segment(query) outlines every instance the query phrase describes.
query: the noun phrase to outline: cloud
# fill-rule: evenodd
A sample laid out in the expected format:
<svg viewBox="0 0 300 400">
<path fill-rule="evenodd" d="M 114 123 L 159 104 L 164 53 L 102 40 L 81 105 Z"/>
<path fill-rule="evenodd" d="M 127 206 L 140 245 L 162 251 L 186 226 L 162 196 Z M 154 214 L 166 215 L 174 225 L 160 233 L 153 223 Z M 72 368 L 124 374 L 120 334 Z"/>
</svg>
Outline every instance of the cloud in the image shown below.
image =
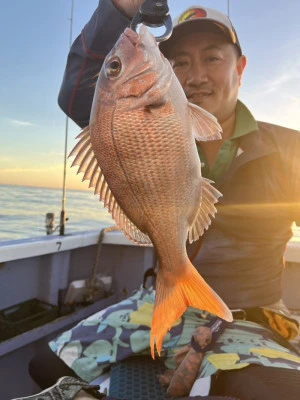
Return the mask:
<svg viewBox="0 0 300 400">
<path fill-rule="evenodd" d="M 294 88 L 298 86 L 300 89 L 299 80 L 300 60 L 300 56 L 295 56 L 295 58 L 291 60 L 290 57 L 286 57 L 286 61 L 280 64 L 280 67 L 276 74 L 270 79 L 266 81 L 266 82 L 262 87 L 261 94 L 269 94 L 275 92 L 281 91 L 291 85 L 295 86 Z"/>
<path fill-rule="evenodd" d="M 291 75 L 287 73 L 283 73 L 282 75 L 277 76 L 272 80 L 266 83 L 262 88 L 262 94 L 267 94 L 278 91 L 282 87 L 293 79 L 295 78 L 291 76 Z"/>
<path fill-rule="evenodd" d="M 27 121 L 23 121 L 15 119 L 10 119 L 8 120 L 10 124 L 16 127 L 20 128 L 24 127 L 35 126 L 35 124 L 31 122 Z"/>
<path fill-rule="evenodd" d="M 293 56 L 288 56 L 287 46 L 280 48 L 280 60 L 276 63 L 271 64 L 272 60 L 266 67 L 266 72 L 261 67 L 259 76 L 260 81 L 253 79 L 248 85 L 246 81 L 241 90 L 241 100 L 244 100 L 257 119 L 262 120 L 284 126 L 294 129 L 299 130 L 300 126 L 300 116 L 299 112 L 300 106 L 300 100 L 299 96 L 300 86 L 299 74 L 300 68 L 300 57 L 299 53 L 292 52 Z M 300 40 L 294 43 L 296 48 L 300 46 Z M 271 65 L 271 73 L 267 74 Z"/>
</svg>

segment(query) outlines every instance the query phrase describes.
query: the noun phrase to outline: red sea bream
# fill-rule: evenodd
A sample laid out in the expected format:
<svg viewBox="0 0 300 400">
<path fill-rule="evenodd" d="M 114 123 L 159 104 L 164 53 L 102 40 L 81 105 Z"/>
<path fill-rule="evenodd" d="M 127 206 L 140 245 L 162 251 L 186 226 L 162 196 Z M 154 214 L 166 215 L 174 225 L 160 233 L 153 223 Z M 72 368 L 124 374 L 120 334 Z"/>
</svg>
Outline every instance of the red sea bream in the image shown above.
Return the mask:
<svg viewBox="0 0 300 400">
<path fill-rule="evenodd" d="M 228 321 L 232 320 L 231 312 L 220 298 L 206 283 L 191 263 L 186 253 L 186 241 L 192 242 L 198 239 L 210 225 L 210 219 L 216 212 L 215 204 L 221 194 L 212 186 L 211 182 L 201 176 L 201 165 L 195 141 L 202 141 L 220 139 L 222 131 L 215 118 L 199 107 L 189 103 L 167 59 L 161 54 L 154 38 L 143 25 L 139 34 L 127 28 L 104 62 L 97 81 L 89 125 L 79 136 L 80 140 L 71 153 L 75 158 L 73 165 L 79 165 L 78 172 L 84 172 L 83 180 L 88 180 L 108 209 L 119 228 L 130 240 L 141 245 L 153 243 L 159 262 L 156 284 L 156 295 L 152 320 L 150 342 L 153 358 L 155 345 L 159 354 L 164 336 L 174 323 L 189 306 L 209 311 Z"/>
</svg>

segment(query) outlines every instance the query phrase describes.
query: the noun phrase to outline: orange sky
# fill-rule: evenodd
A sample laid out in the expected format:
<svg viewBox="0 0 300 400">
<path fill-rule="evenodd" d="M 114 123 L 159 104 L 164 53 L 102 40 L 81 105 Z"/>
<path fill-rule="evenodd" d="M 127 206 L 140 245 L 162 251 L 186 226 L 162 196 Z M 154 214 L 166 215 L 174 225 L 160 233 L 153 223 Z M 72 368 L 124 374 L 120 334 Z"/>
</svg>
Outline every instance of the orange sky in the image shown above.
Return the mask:
<svg viewBox="0 0 300 400">
<path fill-rule="evenodd" d="M 47 168 L 22 168 L 0 169 L 0 184 L 17 185 L 40 187 L 57 188 L 62 188 L 63 182 L 63 165 L 56 166 L 50 166 Z M 68 160 L 66 180 L 66 184 L 68 189 L 84 190 L 88 188 L 88 182 L 81 182 L 82 176 L 84 174 L 76 175 L 76 167 L 70 168 L 70 163 Z"/>
</svg>

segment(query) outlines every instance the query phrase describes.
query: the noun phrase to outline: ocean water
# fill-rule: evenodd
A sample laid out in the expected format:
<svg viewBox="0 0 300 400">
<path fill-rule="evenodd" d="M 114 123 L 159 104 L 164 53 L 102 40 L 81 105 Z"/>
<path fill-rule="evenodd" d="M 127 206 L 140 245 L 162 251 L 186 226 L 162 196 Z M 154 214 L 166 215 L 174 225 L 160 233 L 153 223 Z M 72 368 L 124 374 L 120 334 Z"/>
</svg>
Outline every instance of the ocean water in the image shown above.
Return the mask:
<svg viewBox="0 0 300 400">
<path fill-rule="evenodd" d="M 55 214 L 55 227 L 59 225 L 62 206 L 62 189 L 53 189 L 32 187 L 18 186 L 0 185 L 0 242 L 41 236 L 46 235 L 45 220 L 46 214 L 51 212 Z M 107 211 L 99 200 L 99 197 L 94 195 L 92 190 L 67 190 L 65 210 L 68 220 L 65 225 L 65 234 L 70 234 L 76 232 L 89 230 L 91 229 L 100 231 L 103 227 L 114 225 L 114 222 Z"/>
<path fill-rule="evenodd" d="M 24 239 L 46 235 L 45 222 L 46 213 L 51 212 L 55 214 L 55 226 L 59 226 L 62 203 L 62 189 L 56 189 L 40 188 L 32 187 L 18 186 L 0 185 L 0 243 L 11 240 Z M 65 227 L 65 234 L 69 234 L 92 229 L 100 231 L 103 227 L 114 225 L 112 218 L 99 200 L 99 197 L 94 195 L 92 191 L 86 190 L 82 191 L 78 190 L 66 190 L 66 204 L 65 208 L 67 220 Z M 294 236 L 300 236 L 300 228 L 294 227 Z"/>
</svg>

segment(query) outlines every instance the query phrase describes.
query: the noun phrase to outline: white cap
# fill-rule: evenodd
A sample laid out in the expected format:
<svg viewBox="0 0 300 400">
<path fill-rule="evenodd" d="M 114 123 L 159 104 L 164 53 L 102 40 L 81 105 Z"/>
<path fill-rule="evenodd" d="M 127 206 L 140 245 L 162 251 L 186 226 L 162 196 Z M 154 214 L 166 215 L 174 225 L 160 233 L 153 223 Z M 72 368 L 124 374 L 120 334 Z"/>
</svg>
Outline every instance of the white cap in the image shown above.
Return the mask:
<svg viewBox="0 0 300 400">
<path fill-rule="evenodd" d="M 173 46 L 178 39 L 187 34 L 210 31 L 225 35 L 229 41 L 236 46 L 240 55 L 243 53 L 234 28 L 228 16 L 216 10 L 204 7 L 196 6 L 191 6 L 178 17 L 173 20 L 173 33 L 169 39 L 160 43 L 160 48 L 163 53 L 167 53 L 169 49 Z"/>
</svg>

